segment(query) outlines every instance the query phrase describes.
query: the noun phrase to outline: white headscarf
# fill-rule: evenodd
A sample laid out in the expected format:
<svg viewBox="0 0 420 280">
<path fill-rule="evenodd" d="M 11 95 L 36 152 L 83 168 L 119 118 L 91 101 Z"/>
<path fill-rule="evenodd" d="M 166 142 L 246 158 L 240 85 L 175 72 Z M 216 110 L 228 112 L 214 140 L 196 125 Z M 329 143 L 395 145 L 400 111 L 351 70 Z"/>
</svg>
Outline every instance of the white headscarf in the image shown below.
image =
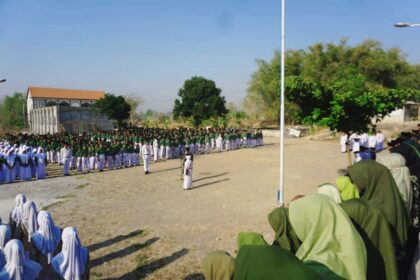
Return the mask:
<svg viewBox="0 0 420 280">
<path fill-rule="evenodd" d="M 23 210 L 23 214 L 22 223 L 28 234 L 28 241 L 32 240 L 31 239 L 32 234 L 34 234 L 38 229 L 39 228 L 37 220 L 37 216 L 38 214 L 35 203 L 32 201 L 28 200 L 24 205 Z"/>
<path fill-rule="evenodd" d="M 25 257 L 23 246 L 20 240 L 14 239 L 7 243 L 4 250 L 7 263 L 3 269 L 0 273 L 0 280 L 35 280 L 37 277 L 42 267 L 37 263 L 30 260 Z"/>
<path fill-rule="evenodd" d="M 72 227 L 68 227 L 63 230 L 62 239 L 63 243 L 62 250 L 57 256 L 53 258 L 52 263 L 53 268 L 60 276 L 66 280 L 80 280 L 86 269 L 86 263 L 88 256 L 88 251 L 84 246 L 83 248 L 78 235 L 76 229 Z"/>
<path fill-rule="evenodd" d="M 45 211 L 40 211 L 38 215 L 38 222 L 39 228 L 37 232 L 32 235 L 32 239 L 37 247 L 42 253 L 42 254 L 47 255 L 48 259 L 48 263 L 51 263 L 52 255 L 57 247 L 60 241 L 61 232 L 60 228 L 56 227 L 49 212 Z"/>
<path fill-rule="evenodd" d="M 4 253 L 4 248 L 7 243 L 11 238 L 11 233 L 10 228 L 6 225 L 0 225 L 0 271 L 1 271 L 6 263 L 6 261 Z"/>
<path fill-rule="evenodd" d="M 340 193 L 336 187 L 329 183 L 325 183 L 327 184 L 320 185 L 317 190 L 317 193 L 325 195 L 329 197 L 337 203 L 341 203 L 342 202 L 341 198 Z"/>
<path fill-rule="evenodd" d="M 409 211 L 411 210 L 412 198 L 411 182 L 410 177 L 410 172 L 408 168 L 405 164 L 406 164 L 406 159 L 401 155 L 396 153 L 392 153 L 378 159 L 377 161 L 388 168 L 391 172 L 404 201 L 406 202 L 407 207 Z"/>
<path fill-rule="evenodd" d="M 26 196 L 23 194 L 18 194 L 15 199 L 15 207 L 12 213 L 12 218 L 16 223 L 20 223 L 22 221 L 23 213 L 23 208 L 24 204 L 26 201 Z"/>
</svg>

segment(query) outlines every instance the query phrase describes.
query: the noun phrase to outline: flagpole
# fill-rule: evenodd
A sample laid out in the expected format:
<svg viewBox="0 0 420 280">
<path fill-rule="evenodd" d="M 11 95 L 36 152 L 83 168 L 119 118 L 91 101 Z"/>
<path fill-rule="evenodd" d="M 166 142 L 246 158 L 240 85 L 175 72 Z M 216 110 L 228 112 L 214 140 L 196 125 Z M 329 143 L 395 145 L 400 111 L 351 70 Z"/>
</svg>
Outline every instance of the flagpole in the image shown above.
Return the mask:
<svg viewBox="0 0 420 280">
<path fill-rule="evenodd" d="M 281 84 L 280 95 L 280 136 L 279 140 L 280 148 L 280 155 L 279 161 L 280 159 L 279 189 L 277 197 L 278 197 L 278 202 L 279 206 L 284 206 L 284 87 L 285 65 L 285 6 L 285 0 L 282 0 L 281 17 L 281 75 L 280 80 Z"/>
</svg>

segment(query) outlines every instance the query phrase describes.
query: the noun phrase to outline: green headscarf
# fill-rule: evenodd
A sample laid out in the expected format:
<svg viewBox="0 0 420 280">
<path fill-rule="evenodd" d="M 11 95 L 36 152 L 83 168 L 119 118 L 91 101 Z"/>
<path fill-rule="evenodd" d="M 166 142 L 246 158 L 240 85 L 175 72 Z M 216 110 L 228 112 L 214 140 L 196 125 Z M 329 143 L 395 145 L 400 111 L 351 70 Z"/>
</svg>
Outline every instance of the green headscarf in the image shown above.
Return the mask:
<svg viewBox="0 0 420 280">
<path fill-rule="evenodd" d="M 289 212 L 290 221 L 295 231 L 297 236 L 302 243 L 296 255 L 300 260 L 306 263 L 310 263 L 314 262 L 319 263 L 327 267 L 341 277 L 351 280 L 361 280 L 366 279 L 367 263 L 367 256 L 365 247 L 363 241 L 347 215 L 341 207 L 331 199 L 321 194 L 313 194 L 294 201 L 290 203 Z"/>
<path fill-rule="evenodd" d="M 237 241 L 238 249 L 245 245 L 268 245 L 263 236 L 260 234 L 252 232 L 241 232 L 238 234 Z"/>
<path fill-rule="evenodd" d="M 318 194 L 322 194 L 327 196 L 334 200 L 336 203 L 340 203 L 342 202 L 341 195 L 337 188 L 331 184 L 329 183 L 324 183 L 318 187 L 317 192 Z"/>
<path fill-rule="evenodd" d="M 351 181 L 349 177 L 345 176 L 341 176 L 336 179 L 336 184 L 340 194 L 342 200 L 345 201 L 350 199 L 359 198 L 360 196 L 359 192 L 357 188 Z"/>
<path fill-rule="evenodd" d="M 391 232 L 393 236 L 396 234 L 398 238 L 398 242 L 402 248 L 406 247 L 409 223 L 408 213 L 405 205 L 400 195 L 394 179 L 389 170 L 384 166 L 372 160 L 363 160 L 348 168 L 349 174 L 351 179 L 361 191 L 362 195 L 361 198 L 369 202 L 370 205 L 377 208 L 383 212 L 388 222 L 392 227 Z"/>
<path fill-rule="evenodd" d="M 271 227 L 275 232 L 274 245 L 278 245 L 283 248 L 295 254 L 300 246 L 300 242 L 289 220 L 289 209 L 284 207 L 280 207 L 275 209 L 269 214 L 268 219 L 269 223 Z"/>
<path fill-rule="evenodd" d="M 367 251 L 368 266 L 367 271 L 367 280 L 382 279 L 391 280 L 395 279 L 398 280 L 398 269 L 393 245 L 393 241 L 388 222 L 383 214 L 379 209 L 369 206 L 368 202 L 361 199 L 354 199 L 343 202 L 340 205 L 352 220 L 356 228 L 364 241 Z"/>
<path fill-rule="evenodd" d="M 205 257 L 202 262 L 202 270 L 205 276 L 205 280 L 232 280 L 235 272 L 235 260 L 227 253 L 223 251 L 214 251 Z"/>
<path fill-rule="evenodd" d="M 291 253 L 277 246 L 261 246 L 245 245 L 239 251 L 236 260 L 235 280 L 287 280 L 291 279 L 308 280 L 320 280 L 325 278 L 321 277 L 314 271 L 304 264 Z"/>
</svg>

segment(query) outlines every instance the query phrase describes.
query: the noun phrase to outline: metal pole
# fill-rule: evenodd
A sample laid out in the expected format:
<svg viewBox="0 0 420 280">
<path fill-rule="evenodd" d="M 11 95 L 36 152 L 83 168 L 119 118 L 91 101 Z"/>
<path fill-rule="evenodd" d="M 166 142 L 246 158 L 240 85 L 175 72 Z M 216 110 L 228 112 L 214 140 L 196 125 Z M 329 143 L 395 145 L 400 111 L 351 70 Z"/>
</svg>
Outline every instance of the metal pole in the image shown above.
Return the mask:
<svg viewBox="0 0 420 280">
<path fill-rule="evenodd" d="M 279 206 L 284 206 L 284 87 L 285 65 L 285 7 L 285 0 L 282 0 L 282 4 L 281 27 L 281 75 L 280 80 L 281 84 L 280 105 L 280 136 L 279 140 L 280 148 L 280 171 L 278 198 L 278 202 Z"/>
</svg>

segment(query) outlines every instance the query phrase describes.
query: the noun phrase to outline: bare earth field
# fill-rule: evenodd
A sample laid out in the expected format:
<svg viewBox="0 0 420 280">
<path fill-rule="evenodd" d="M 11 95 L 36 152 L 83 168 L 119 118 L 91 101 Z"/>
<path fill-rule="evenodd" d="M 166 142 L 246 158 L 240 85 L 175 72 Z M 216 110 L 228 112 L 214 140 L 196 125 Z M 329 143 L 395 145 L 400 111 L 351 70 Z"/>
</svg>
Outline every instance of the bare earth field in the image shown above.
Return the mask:
<svg viewBox="0 0 420 280">
<path fill-rule="evenodd" d="M 209 251 L 221 249 L 235 255 L 237 234 L 241 231 L 261 232 L 269 243 L 273 240 L 273 233 L 267 221 L 267 215 L 276 205 L 276 193 L 279 175 L 279 147 L 274 138 L 267 138 L 263 147 L 198 156 L 194 158 L 193 190 L 183 191 L 180 176 L 180 160 L 171 160 L 152 164 L 150 175 L 144 175 L 142 167 L 123 169 L 117 171 L 53 178 L 42 181 L 8 185 L 0 185 L 0 214 L 3 218 L 14 204 L 14 195 L 22 192 L 42 206 L 47 206 L 58 226 L 77 226 L 83 244 L 90 249 L 92 264 L 91 279 L 201 279 L 199 262 Z M 314 192 L 319 183 L 334 182 L 337 175 L 337 169 L 346 167 L 347 157 L 340 153 L 337 141 L 313 141 L 305 139 L 286 139 L 285 199 L 287 203 L 294 195 Z M 51 172 L 58 176 L 61 172 L 56 166 Z"/>
</svg>

